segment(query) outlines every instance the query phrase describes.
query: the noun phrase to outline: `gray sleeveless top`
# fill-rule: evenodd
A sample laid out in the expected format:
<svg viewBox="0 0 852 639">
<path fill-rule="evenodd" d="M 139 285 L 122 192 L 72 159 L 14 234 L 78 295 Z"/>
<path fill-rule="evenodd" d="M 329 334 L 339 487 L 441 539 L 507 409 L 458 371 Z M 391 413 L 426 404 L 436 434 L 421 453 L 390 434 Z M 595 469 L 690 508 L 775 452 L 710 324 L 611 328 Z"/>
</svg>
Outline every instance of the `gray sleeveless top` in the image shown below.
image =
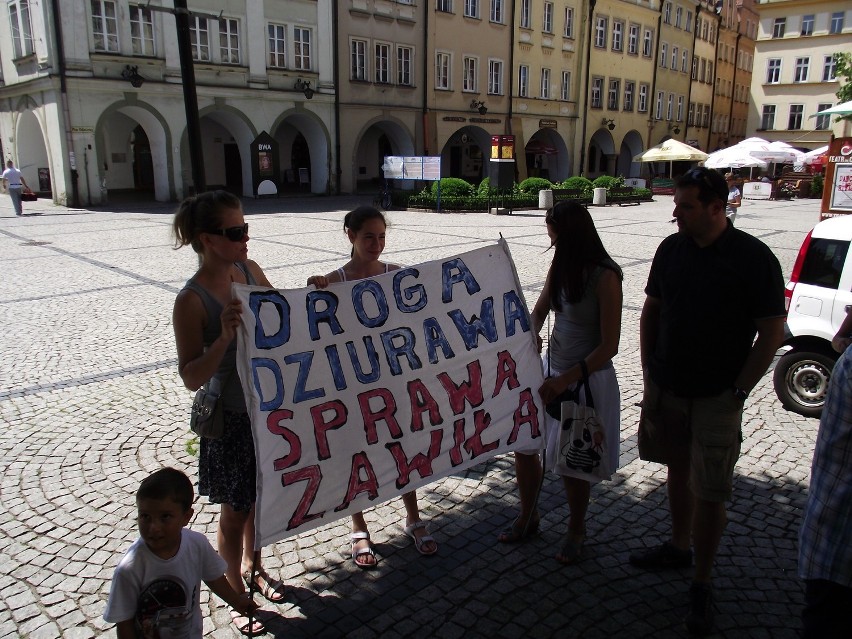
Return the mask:
<svg viewBox="0 0 852 639">
<path fill-rule="evenodd" d="M 246 412 L 247 410 L 242 389 L 236 368 L 236 360 L 237 342 L 235 338 L 228 347 L 220 363 L 215 376 L 222 380 L 228 380 L 221 394 L 224 409 L 231 412 Z M 205 349 L 221 335 L 221 324 L 219 320 L 223 307 L 207 290 L 195 282 L 193 278 L 186 282 L 184 290 L 189 289 L 198 294 L 204 305 L 208 320 L 203 333 L 203 341 Z M 253 285 L 257 283 L 244 261 L 235 263 L 245 276 L 248 284 Z"/>
<path fill-rule="evenodd" d="M 589 355 L 601 342 L 599 301 L 596 290 L 599 279 L 606 267 L 597 266 L 589 276 L 582 299 L 578 302 L 573 304 L 568 303 L 564 290 L 559 297 L 563 308 L 555 313 L 555 322 L 550 338 L 549 350 L 550 354 L 550 364 L 553 369 L 564 372 Z M 605 369 L 612 366 L 611 360 L 600 368 Z"/>
</svg>

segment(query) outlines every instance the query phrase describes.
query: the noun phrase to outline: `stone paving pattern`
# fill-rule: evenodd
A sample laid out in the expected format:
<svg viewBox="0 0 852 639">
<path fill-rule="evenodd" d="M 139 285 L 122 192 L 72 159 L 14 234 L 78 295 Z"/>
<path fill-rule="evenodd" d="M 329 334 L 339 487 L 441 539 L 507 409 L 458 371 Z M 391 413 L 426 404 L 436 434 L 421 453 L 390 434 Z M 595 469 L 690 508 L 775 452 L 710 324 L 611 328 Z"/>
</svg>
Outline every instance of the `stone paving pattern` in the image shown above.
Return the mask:
<svg viewBox="0 0 852 639">
<path fill-rule="evenodd" d="M 151 203 L 75 210 L 40 202 L 27 204 L 24 217 L 15 219 L 7 196 L 0 197 L 0 260 L 5 274 L 0 283 L 0 353 L 0 461 L 0 637 L 81 638 L 115 634 L 102 616 L 115 563 L 136 537 L 134 493 L 141 478 L 165 464 L 181 468 L 197 479 L 197 460 L 187 451 L 190 392 L 179 383 L 171 325 L 173 298 L 197 265 L 191 249 L 171 250 L 170 225 L 175 205 Z M 621 350 L 615 361 L 622 392 L 622 465 L 612 481 L 593 489 L 585 561 L 574 567 L 562 567 L 553 558 L 565 531 L 567 508 L 559 480 L 548 476 L 541 495 L 542 531 L 529 543 L 517 546 L 496 544 L 496 535 L 513 520 L 517 507 L 512 456 L 499 457 L 419 490 L 422 514 L 440 545 L 437 557 L 421 558 L 399 528 L 405 513 L 398 498 L 366 513 L 381 564 L 370 573 L 355 568 L 348 555 L 348 520 L 339 521 L 264 549 L 265 566 L 285 579 L 289 591 L 285 605 L 269 605 L 268 637 L 511 637 L 683 637 L 689 572 L 645 573 L 627 565 L 629 552 L 665 540 L 668 530 L 663 467 L 638 460 L 635 436 L 641 387 L 637 332 L 645 282 L 655 247 L 671 231 L 672 197 L 658 196 L 652 204 L 591 209 L 603 241 L 626 275 Z M 796 575 L 797 536 L 818 422 L 785 411 L 775 397 L 767 374 L 747 402 L 742 456 L 737 467 L 730 520 L 718 557 L 715 577 L 718 637 L 797 638 L 803 588 Z M 509 243 L 529 306 L 535 304 L 550 258 L 542 211 L 518 211 L 509 216 L 393 211 L 384 259 L 409 265 L 460 253 L 494 242 L 501 233 Z M 310 274 L 327 272 L 349 259 L 349 245 L 342 231 L 343 214 L 368 197 L 246 200 L 245 207 L 251 227 L 250 254 L 279 288 L 301 287 Z M 772 247 L 788 277 L 803 236 L 818 221 L 818 200 L 743 203 L 736 223 Z M 238 637 L 224 604 L 201 589 L 206 637 Z M 217 509 L 200 499 L 191 526 L 215 541 Z"/>
</svg>

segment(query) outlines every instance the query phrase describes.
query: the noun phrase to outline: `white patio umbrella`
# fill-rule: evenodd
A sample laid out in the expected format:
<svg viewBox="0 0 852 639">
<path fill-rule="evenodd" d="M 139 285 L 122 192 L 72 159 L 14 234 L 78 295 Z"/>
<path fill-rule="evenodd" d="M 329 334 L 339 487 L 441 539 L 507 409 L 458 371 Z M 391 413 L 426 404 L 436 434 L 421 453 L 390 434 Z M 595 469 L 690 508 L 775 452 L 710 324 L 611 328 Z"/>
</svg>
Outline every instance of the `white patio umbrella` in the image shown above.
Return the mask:
<svg viewBox="0 0 852 639">
<path fill-rule="evenodd" d="M 742 148 L 755 157 L 767 162 L 776 163 L 794 163 L 799 152 L 788 145 L 789 149 L 782 147 L 783 143 L 769 142 L 760 138 L 748 138 L 735 145 L 735 148 Z"/>
<path fill-rule="evenodd" d="M 823 163 L 822 159 L 828 151 L 828 145 L 825 145 L 804 154 L 803 157 L 803 164 L 809 165 L 814 164 L 821 164 Z"/>
<path fill-rule="evenodd" d="M 700 150 L 672 138 L 665 141 L 633 157 L 633 162 L 658 162 L 660 161 L 669 162 L 670 167 L 669 176 L 671 179 L 672 173 L 672 161 L 701 161 L 707 158 L 708 154 Z"/>
<path fill-rule="evenodd" d="M 764 169 L 768 166 L 767 162 L 752 155 L 748 150 L 736 145 L 710 154 L 704 163 L 704 167 L 717 169 L 728 168 L 751 168 L 755 167 Z"/>
<path fill-rule="evenodd" d="M 811 118 L 823 115 L 837 115 L 839 116 L 852 114 L 852 101 L 848 101 L 817 112 L 810 116 Z"/>
</svg>

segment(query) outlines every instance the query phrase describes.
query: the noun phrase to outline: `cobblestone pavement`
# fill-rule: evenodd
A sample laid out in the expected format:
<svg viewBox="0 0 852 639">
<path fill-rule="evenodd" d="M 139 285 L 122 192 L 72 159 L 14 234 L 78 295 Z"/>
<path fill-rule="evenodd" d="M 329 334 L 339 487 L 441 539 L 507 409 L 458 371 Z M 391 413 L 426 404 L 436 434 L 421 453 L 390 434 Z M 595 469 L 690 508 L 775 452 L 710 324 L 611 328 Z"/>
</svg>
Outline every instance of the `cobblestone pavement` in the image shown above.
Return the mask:
<svg viewBox="0 0 852 639">
<path fill-rule="evenodd" d="M 169 230 L 174 205 L 136 204 L 108 210 L 72 210 L 40 202 L 28 204 L 23 218 L 14 218 L 8 197 L 0 196 L 0 260 L 5 274 L 0 283 L 0 417 L 3 425 L 0 442 L 0 637 L 93 637 L 112 631 L 101 618 L 114 566 L 136 535 L 133 494 L 140 480 L 155 468 L 171 464 L 196 476 L 196 459 L 187 451 L 189 394 L 178 379 L 170 317 L 174 296 L 197 264 L 190 248 L 172 251 Z M 266 567 L 286 580 L 289 596 L 268 621 L 269 637 L 606 637 L 685 637 L 681 620 L 686 611 L 689 571 L 646 574 L 627 565 L 628 552 L 664 540 L 668 529 L 663 467 L 638 460 L 635 435 L 641 386 L 638 346 L 639 314 L 650 261 L 659 241 L 670 232 L 671 196 L 640 206 L 591 209 L 606 246 L 625 271 L 625 302 L 621 350 L 616 361 L 623 403 L 621 467 L 612 481 L 593 489 L 586 559 L 576 567 L 561 567 L 553 558 L 565 529 L 567 509 L 559 481 L 548 477 L 542 490 L 542 531 L 529 543 L 515 547 L 495 543 L 496 534 L 512 521 L 517 505 L 511 456 L 499 457 L 419 491 L 422 510 L 441 548 L 437 557 L 421 558 L 398 528 L 405 514 L 398 499 L 367 512 L 380 560 L 379 570 L 364 572 L 348 561 L 347 521 L 341 521 L 264 549 Z M 796 576 L 796 539 L 818 421 L 786 412 L 775 397 L 767 374 L 747 402 L 742 457 L 738 465 L 729 524 L 719 552 L 715 576 L 719 637 L 798 637 L 803 588 Z M 519 211 L 510 216 L 392 211 L 385 258 L 409 265 L 466 251 L 507 238 L 529 303 L 535 303 L 550 257 L 541 211 Z M 327 272 L 347 259 L 350 248 L 341 228 L 343 212 L 370 199 L 349 197 L 246 201 L 251 227 L 250 254 L 281 288 L 301 286 L 310 274 Z M 817 200 L 744 203 L 736 223 L 772 246 L 788 276 L 803 236 L 819 217 Z M 237 636 L 224 603 L 202 591 L 205 634 L 219 638 Z M 201 499 L 191 526 L 215 539 L 216 510 Z"/>
</svg>

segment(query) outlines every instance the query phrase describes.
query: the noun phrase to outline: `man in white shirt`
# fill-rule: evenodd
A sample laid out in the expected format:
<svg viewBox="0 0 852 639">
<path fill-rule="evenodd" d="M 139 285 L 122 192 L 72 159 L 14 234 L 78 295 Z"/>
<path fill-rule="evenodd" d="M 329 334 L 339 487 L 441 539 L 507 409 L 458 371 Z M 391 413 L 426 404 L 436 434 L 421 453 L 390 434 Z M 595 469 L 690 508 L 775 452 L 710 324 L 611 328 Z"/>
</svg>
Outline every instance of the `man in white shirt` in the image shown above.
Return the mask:
<svg viewBox="0 0 852 639">
<path fill-rule="evenodd" d="M 22 196 L 23 188 L 30 190 L 21 172 L 15 168 L 12 160 L 8 160 L 6 164 L 6 168 L 3 172 L 1 177 L 8 192 L 12 200 L 14 209 L 17 216 L 22 216 Z"/>
</svg>

